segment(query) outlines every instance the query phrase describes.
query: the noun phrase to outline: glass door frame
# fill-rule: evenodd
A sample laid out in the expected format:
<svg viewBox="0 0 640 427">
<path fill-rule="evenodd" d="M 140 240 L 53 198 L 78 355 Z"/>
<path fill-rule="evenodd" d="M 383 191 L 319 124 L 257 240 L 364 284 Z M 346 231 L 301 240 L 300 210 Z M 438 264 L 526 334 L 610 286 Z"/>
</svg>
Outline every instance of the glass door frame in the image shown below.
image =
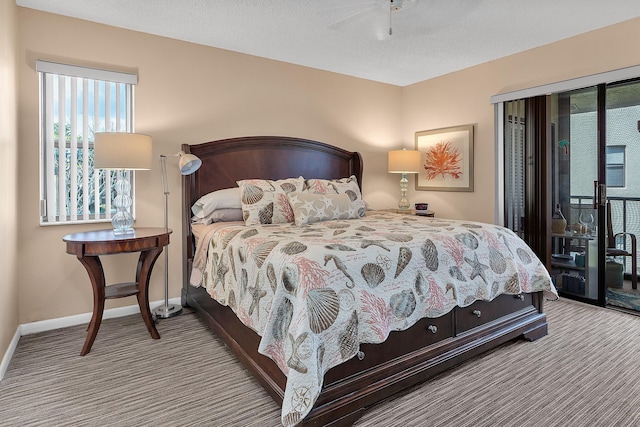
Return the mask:
<svg viewBox="0 0 640 427">
<path fill-rule="evenodd" d="M 606 118 L 607 114 L 606 95 L 607 85 L 604 83 L 597 85 L 597 121 L 598 125 L 597 140 L 597 182 L 594 183 L 594 207 L 597 206 L 598 248 L 598 275 L 597 273 L 598 292 L 597 305 L 604 307 L 606 304 L 606 246 L 607 228 L 606 207 L 607 197 L 606 188 L 607 184 L 606 179 L 606 155 L 607 133 Z"/>
</svg>

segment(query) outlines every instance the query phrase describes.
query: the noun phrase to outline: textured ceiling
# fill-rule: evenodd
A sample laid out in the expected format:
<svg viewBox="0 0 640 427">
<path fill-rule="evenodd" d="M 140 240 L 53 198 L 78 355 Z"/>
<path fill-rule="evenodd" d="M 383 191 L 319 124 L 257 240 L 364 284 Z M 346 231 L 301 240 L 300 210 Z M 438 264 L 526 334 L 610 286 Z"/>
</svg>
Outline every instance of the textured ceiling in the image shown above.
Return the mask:
<svg viewBox="0 0 640 427">
<path fill-rule="evenodd" d="M 17 5 L 153 34 L 401 86 L 414 83 L 640 16 L 640 0 L 393 0 L 301 0 L 16 0 Z M 390 12 L 390 5 L 400 10 Z M 389 35 L 390 22 L 393 34 Z"/>
</svg>

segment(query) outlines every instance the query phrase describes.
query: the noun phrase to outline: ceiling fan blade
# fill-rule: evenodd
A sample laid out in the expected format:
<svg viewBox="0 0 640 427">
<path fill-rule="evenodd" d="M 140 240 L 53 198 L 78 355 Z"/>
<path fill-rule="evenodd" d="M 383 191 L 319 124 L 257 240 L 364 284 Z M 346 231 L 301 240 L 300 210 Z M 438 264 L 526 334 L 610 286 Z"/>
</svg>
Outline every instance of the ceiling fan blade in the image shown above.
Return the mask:
<svg viewBox="0 0 640 427">
<path fill-rule="evenodd" d="M 348 3 L 342 2 L 343 4 L 336 6 L 332 6 L 325 9 L 327 10 L 332 10 L 361 8 L 365 7 L 374 6 L 380 6 L 383 1 L 387 2 L 390 0 L 369 0 L 371 1 L 366 1 L 355 3 Z"/>
<path fill-rule="evenodd" d="M 330 24 L 327 28 L 336 28 L 349 23 L 364 17 L 377 9 L 380 9 L 380 5 L 375 3 L 373 5 L 359 10 L 352 13 Z"/>
</svg>

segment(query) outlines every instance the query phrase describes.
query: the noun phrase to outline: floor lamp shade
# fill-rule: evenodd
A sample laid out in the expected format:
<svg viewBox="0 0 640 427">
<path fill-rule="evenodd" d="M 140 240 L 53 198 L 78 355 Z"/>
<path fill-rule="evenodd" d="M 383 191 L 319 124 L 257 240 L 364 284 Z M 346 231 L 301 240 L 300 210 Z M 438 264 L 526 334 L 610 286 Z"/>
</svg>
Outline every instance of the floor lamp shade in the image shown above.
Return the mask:
<svg viewBox="0 0 640 427">
<path fill-rule="evenodd" d="M 116 211 L 112 218 L 112 223 L 115 234 L 128 234 L 133 232 L 133 218 L 130 212 L 132 201 L 130 194 L 131 187 L 125 171 L 132 170 L 151 170 L 152 158 L 152 138 L 147 135 L 131 133 L 113 132 L 105 132 L 94 134 L 94 169 L 117 170 L 117 180 L 115 185 L 116 195 L 113 201 Z"/>
<path fill-rule="evenodd" d="M 416 150 L 393 150 L 388 153 L 388 173 L 401 173 L 402 175 L 400 183 L 401 191 L 401 197 L 398 205 L 399 209 L 405 210 L 411 207 L 406 197 L 407 188 L 408 186 L 407 173 L 418 173 L 420 170 L 421 161 L 420 156 L 420 152 Z"/>
<path fill-rule="evenodd" d="M 202 163 L 202 161 L 196 156 L 192 154 L 186 154 L 181 151 L 178 155 L 180 156 L 179 165 L 179 169 L 182 175 L 189 175 L 193 173 L 199 169 Z"/>
</svg>

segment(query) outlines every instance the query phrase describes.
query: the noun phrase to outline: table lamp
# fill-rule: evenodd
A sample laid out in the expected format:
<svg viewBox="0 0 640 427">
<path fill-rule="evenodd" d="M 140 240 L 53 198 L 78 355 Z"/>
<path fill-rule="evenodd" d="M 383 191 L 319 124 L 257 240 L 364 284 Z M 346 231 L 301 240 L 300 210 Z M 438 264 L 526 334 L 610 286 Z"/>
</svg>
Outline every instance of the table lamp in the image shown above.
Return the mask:
<svg viewBox="0 0 640 427">
<path fill-rule="evenodd" d="M 130 194 L 131 185 L 128 179 L 128 170 L 150 170 L 152 161 L 152 138 L 147 135 L 133 133 L 115 132 L 103 132 L 94 134 L 94 169 L 115 170 L 117 174 L 117 180 L 115 185 L 116 195 L 113 201 L 116 211 L 112 218 L 113 233 L 119 235 L 132 234 L 134 231 L 132 227 L 134 219 L 130 212 L 132 201 Z"/>
<path fill-rule="evenodd" d="M 406 195 L 408 184 L 407 173 L 419 173 L 421 160 L 420 157 L 420 152 L 416 150 L 393 150 L 388 153 L 388 173 L 400 173 L 402 174 L 400 182 L 401 194 L 400 200 L 397 207 L 401 210 L 409 210 L 410 205 Z"/>
</svg>

